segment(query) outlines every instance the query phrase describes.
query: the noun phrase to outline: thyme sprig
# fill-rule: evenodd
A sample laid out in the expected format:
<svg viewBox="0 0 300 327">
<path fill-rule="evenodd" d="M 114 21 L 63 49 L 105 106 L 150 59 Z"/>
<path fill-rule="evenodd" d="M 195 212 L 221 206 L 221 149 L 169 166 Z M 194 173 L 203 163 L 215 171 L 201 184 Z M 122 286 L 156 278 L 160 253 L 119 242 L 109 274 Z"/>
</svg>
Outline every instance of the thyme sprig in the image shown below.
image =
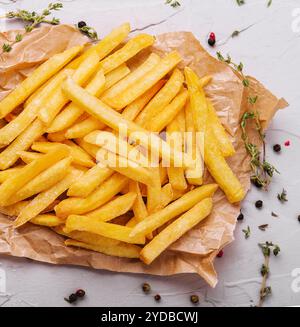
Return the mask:
<svg viewBox="0 0 300 327">
<path fill-rule="evenodd" d="M 272 242 L 268 242 L 264 243 L 260 243 L 259 246 L 261 249 L 264 256 L 264 262 L 261 267 L 260 271 L 263 279 L 261 284 L 259 301 L 257 306 L 260 307 L 262 306 L 265 299 L 268 296 L 272 293 L 272 289 L 271 286 L 267 286 L 267 281 L 270 271 L 270 266 L 269 268 L 271 252 L 275 256 L 277 256 L 280 252 L 280 247 Z"/>
<path fill-rule="evenodd" d="M 248 239 L 250 237 L 251 233 L 250 226 L 247 226 L 247 229 L 243 229 L 242 231 L 244 234 L 245 239 Z"/>
<path fill-rule="evenodd" d="M 171 7 L 176 8 L 182 5 L 181 4 L 179 1 L 175 0 L 166 0 L 165 3 L 165 4 L 169 4 Z"/>
<path fill-rule="evenodd" d="M 236 0 L 236 3 L 240 6 L 244 5 L 245 3 L 246 5 L 246 1 L 244 0 Z M 273 0 L 268 0 L 267 5 L 267 7 L 270 7 L 272 4 Z"/>
<path fill-rule="evenodd" d="M 79 27 L 78 24 L 76 26 L 78 30 L 82 32 L 82 33 L 86 35 L 93 41 L 97 41 L 98 39 L 98 35 L 95 29 L 89 26 L 84 25 L 86 26 Z"/>
</svg>

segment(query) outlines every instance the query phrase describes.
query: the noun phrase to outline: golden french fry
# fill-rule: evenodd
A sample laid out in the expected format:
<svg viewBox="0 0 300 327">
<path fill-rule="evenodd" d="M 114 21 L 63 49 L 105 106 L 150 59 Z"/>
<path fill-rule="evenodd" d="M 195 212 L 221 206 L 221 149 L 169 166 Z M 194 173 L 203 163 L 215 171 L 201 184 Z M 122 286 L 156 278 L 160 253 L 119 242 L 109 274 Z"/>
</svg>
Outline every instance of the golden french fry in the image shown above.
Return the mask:
<svg viewBox="0 0 300 327">
<path fill-rule="evenodd" d="M 161 200 L 161 204 L 162 208 L 166 207 L 169 203 L 173 201 L 174 195 L 174 189 L 173 189 L 171 184 L 169 183 L 168 183 L 162 187 L 161 192 L 162 197 Z"/>
<path fill-rule="evenodd" d="M 125 186 L 128 182 L 128 178 L 117 173 L 115 173 L 101 185 L 88 196 L 84 199 L 80 198 L 69 198 L 64 200 L 57 205 L 55 209 L 56 213 L 59 217 L 65 218 L 71 214 L 83 214 L 93 210 L 104 204 L 110 200 L 114 196 L 120 192 Z"/>
<path fill-rule="evenodd" d="M 219 145 L 219 148 L 223 156 L 226 157 L 232 156 L 235 152 L 235 150 L 224 128 L 221 123 L 211 102 L 209 100 L 208 102 L 208 123 L 211 127 L 213 131 L 215 137 Z"/>
<path fill-rule="evenodd" d="M 108 168 L 104 168 L 100 165 L 96 165 L 90 169 L 80 178 L 73 183 L 70 187 L 67 194 L 68 196 L 79 197 L 86 197 L 91 193 L 108 178 L 113 175 L 114 171 Z"/>
<path fill-rule="evenodd" d="M 73 246 L 82 248 L 102 253 L 107 255 L 119 257 L 130 258 L 134 259 L 135 258 L 139 258 L 139 255 L 141 248 L 133 244 L 127 244 L 124 242 L 120 242 L 117 244 L 113 245 L 107 244 L 107 243 L 106 239 L 101 246 L 99 245 L 95 245 L 73 240 L 69 239 L 65 241 L 65 245 L 68 246 Z"/>
<path fill-rule="evenodd" d="M 104 90 L 107 90 L 113 86 L 128 75 L 131 72 L 127 65 L 124 63 L 115 69 L 105 75 L 105 83 Z"/>
<path fill-rule="evenodd" d="M 160 177 L 161 185 L 166 185 L 164 184 L 168 183 L 168 178 L 167 169 L 168 168 L 164 167 L 161 163 L 159 167 Z"/>
<path fill-rule="evenodd" d="M 75 83 L 72 79 L 69 79 L 63 83 L 63 89 L 67 96 L 78 105 L 84 108 L 89 113 L 113 129 L 119 131 L 122 126 L 122 128 L 126 127 L 129 133 L 131 133 L 130 137 L 136 141 L 139 141 L 143 145 L 150 148 L 154 153 L 160 153 L 161 156 L 173 162 L 177 161 L 182 163 L 184 168 L 194 166 L 193 160 L 188 156 L 175 150 L 171 151 L 171 150 L 167 143 L 162 140 L 159 136 L 150 133 L 136 124 L 123 118 L 122 115 L 113 110 L 98 99 L 92 96 L 82 88 Z M 148 141 L 151 135 L 151 142 Z"/>
<path fill-rule="evenodd" d="M 185 89 L 177 95 L 172 101 L 169 105 L 168 105 L 158 114 L 150 119 L 150 121 L 145 123 L 145 128 L 150 131 L 155 132 L 160 132 L 168 125 L 173 121 L 177 115 L 184 107 L 188 98 L 188 93 Z"/>
<path fill-rule="evenodd" d="M 134 86 L 127 89 L 121 94 L 116 97 L 109 98 L 107 97 L 104 101 L 113 108 L 117 109 L 121 109 L 128 105 L 128 104 L 132 102 L 149 89 L 155 84 L 172 70 L 181 60 L 180 56 L 177 51 L 173 51 L 165 56 L 150 72 L 146 74 L 143 78 L 136 82 Z"/>
<path fill-rule="evenodd" d="M 18 165 L 20 166 L 17 166 L 13 168 L 8 169 L 4 171 L 0 171 L 0 183 L 2 183 L 7 179 L 11 177 L 17 172 L 25 166 L 21 165 Z"/>
<path fill-rule="evenodd" d="M 135 122 L 141 126 L 145 126 L 148 121 L 149 121 L 163 110 L 174 98 L 179 92 L 182 87 L 184 81 L 184 77 L 180 70 L 175 69 L 170 78 L 162 89 L 158 93 L 149 103 L 141 113 L 140 113 Z"/>
<path fill-rule="evenodd" d="M 190 102 L 188 102 L 185 107 L 185 116 L 187 137 L 186 144 L 186 152 L 190 154 L 193 158 L 195 160 L 196 164 L 194 168 L 187 169 L 185 173 L 189 184 L 196 185 L 198 186 L 203 184 L 203 177 L 202 179 L 203 171 L 203 162 L 200 150 L 204 145 L 204 138 L 201 139 L 201 134 L 196 134 Z M 200 145 L 197 143 L 201 143 Z"/>
<path fill-rule="evenodd" d="M 38 115 L 41 121 L 48 125 L 53 122 L 54 119 L 60 111 L 69 101 L 67 97 L 62 93 L 61 88 L 58 88 L 56 92 L 55 91 L 49 101 L 39 110 Z M 73 77 L 76 82 L 81 85 L 86 82 L 89 78 L 94 72 L 98 65 L 99 57 L 97 53 L 94 50 L 79 66 L 74 73 Z"/>
<path fill-rule="evenodd" d="M 185 115 L 182 109 L 173 120 L 167 127 L 167 141 L 171 147 L 179 151 L 183 151 L 184 147 L 184 143 L 185 121 Z M 167 168 L 168 173 L 169 181 L 173 189 L 182 190 L 187 189 L 187 182 L 186 182 L 184 169 L 181 167 L 175 167 L 172 165 Z"/>
<path fill-rule="evenodd" d="M 203 77 L 199 80 L 199 86 L 200 88 L 204 88 L 206 86 L 211 82 L 212 78 L 212 76 L 211 75 L 207 75 Z"/>
<path fill-rule="evenodd" d="M 31 75 L 22 82 L 7 96 L 0 102 L 0 118 L 4 117 L 11 112 L 36 90 L 40 86 L 56 73 L 66 64 L 80 52 L 84 48 L 81 46 L 76 46 L 74 47 L 54 56 L 49 59 L 44 63 L 37 68 Z"/>
<path fill-rule="evenodd" d="M 41 153 L 25 151 L 21 151 L 17 154 L 19 154 L 20 158 L 24 163 L 28 164 L 37 159 L 42 157 L 44 155 Z"/>
<path fill-rule="evenodd" d="M 62 219 L 58 217 L 53 214 L 42 214 L 40 215 L 39 215 L 30 220 L 30 222 L 36 225 L 51 227 L 54 227 L 59 226 L 65 223 L 66 222 Z"/>
<path fill-rule="evenodd" d="M 160 172 L 158 167 L 153 167 L 152 169 L 151 167 L 153 177 L 154 179 L 154 186 L 148 186 L 147 184 L 147 210 L 149 214 L 151 214 L 158 211 L 162 209 L 161 192 Z"/>
<path fill-rule="evenodd" d="M 88 167 L 88 168 L 92 167 L 96 164 L 95 163 L 89 154 L 87 153 L 80 147 L 73 142 L 69 140 L 67 140 L 63 142 L 63 144 L 69 147 L 71 157 L 73 158 L 73 163 L 84 167 Z M 56 146 L 60 144 L 61 143 L 41 142 L 34 142 L 31 147 L 32 150 L 44 153 L 48 153 L 50 151 Z"/>
<path fill-rule="evenodd" d="M 70 71 L 66 70 L 61 71 L 63 72 L 58 73 L 44 90 L 40 94 L 37 98 L 32 101 L 15 119 L 1 129 L 0 130 L 0 144 L 7 145 L 10 143 L 28 127 L 33 121 L 37 116 L 39 109 L 47 102 L 48 102 L 53 93 L 58 87 L 62 82 Z"/>
<path fill-rule="evenodd" d="M 111 55 L 106 58 L 102 61 L 101 61 L 99 66 L 102 68 L 105 74 L 113 70 L 133 57 L 142 50 L 152 45 L 155 40 L 153 36 L 146 34 L 139 34 L 131 39 L 119 50 L 118 50 Z"/>
<path fill-rule="evenodd" d="M 138 223 L 133 229 L 130 235 L 134 236 L 137 235 L 144 235 L 160 227 L 172 219 L 187 211 L 195 205 L 200 201 L 208 197 L 212 197 L 218 186 L 217 184 L 208 184 L 197 188 L 185 194 L 180 198 L 161 210 L 149 216 L 144 220 Z"/>
<path fill-rule="evenodd" d="M 0 153 L 0 169 L 3 170 L 8 168 L 14 164 L 18 160 L 19 156 L 18 152 L 26 150 L 30 147 L 32 143 L 44 133 L 44 127 L 43 123 L 36 119 L 33 123 L 26 128 L 17 138 Z"/>
<path fill-rule="evenodd" d="M 125 23 L 114 29 L 98 43 L 94 46 L 90 48 L 86 51 L 78 58 L 71 63 L 70 67 L 73 68 L 77 68 L 81 62 L 89 56 L 91 52 L 96 51 L 99 57 L 99 60 L 102 60 L 104 58 L 123 42 L 127 37 L 130 31 L 130 25 L 129 23 Z"/>
<path fill-rule="evenodd" d="M 15 217 L 19 215 L 22 210 L 28 205 L 29 201 L 22 201 L 15 204 L 9 206 L 1 207 L 0 208 L 0 213 L 11 217 Z"/>
<path fill-rule="evenodd" d="M 53 186 L 49 189 L 43 192 L 38 194 L 20 213 L 17 218 L 14 222 L 14 227 L 17 228 L 23 225 L 32 219 L 37 216 L 57 199 L 62 193 L 66 191 L 71 184 L 82 174 L 82 171 L 72 168 L 71 172 L 62 180 Z"/>
<path fill-rule="evenodd" d="M 134 194 L 136 195 L 135 201 L 134 201 L 132 209 L 134 213 L 134 215 L 137 221 L 141 221 L 147 217 L 148 216 L 148 212 L 145 204 L 142 197 L 139 186 L 139 183 L 135 181 L 131 180 L 129 183 L 129 191 Z"/>
<path fill-rule="evenodd" d="M 245 196 L 245 191 L 243 187 L 238 179 L 233 172 L 220 152 L 218 144 L 213 136 L 213 132 L 211 126 L 208 126 L 205 139 L 204 153 L 204 157 L 205 163 L 210 173 L 223 191 L 226 195 L 229 202 L 233 203 L 240 202 Z"/>
<path fill-rule="evenodd" d="M 128 212 L 132 207 L 134 203 L 136 198 L 136 194 L 134 192 L 130 192 L 124 195 L 120 196 L 119 196 L 109 202 L 97 209 L 86 214 L 86 216 L 94 219 L 97 220 L 106 222 L 111 220 Z"/>
<path fill-rule="evenodd" d="M 102 97 L 102 98 L 105 103 L 105 98 L 110 98 L 118 96 L 128 88 L 133 86 L 139 79 L 143 78 L 145 74 L 146 74 L 154 68 L 156 64 L 158 64 L 160 60 L 159 56 L 153 53 L 146 59 L 147 60 L 132 72 L 126 77 L 116 84 L 111 88 L 104 93 Z"/>
<path fill-rule="evenodd" d="M 68 129 L 67 130 L 65 134 L 64 134 L 67 139 L 82 138 L 91 132 L 97 130 L 101 130 L 105 128 L 105 124 L 104 124 L 97 119 L 93 117 L 90 117 L 80 122 L 75 124 Z"/>
<path fill-rule="evenodd" d="M 69 168 L 72 161 L 72 157 L 68 157 L 56 163 L 52 166 L 45 170 L 35 177 L 19 190 L 8 199 L 6 203 L 9 205 L 16 203 L 37 194 L 46 190 L 50 188 L 54 185 L 63 179 L 69 172 Z"/>
<path fill-rule="evenodd" d="M 66 140 L 65 133 L 67 131 L 59 131 L 61 132 L 51 133 L 47 134 L 47 138 L 49 141 L 56 142 L 62 142 Z"/>
<path fill-rule="evenodd" d="M 209 215 L 212 209 L 212 198 L 208 198 L 203 200 L 188 211 L 169 225 L 162 231 L 151 240 L 142 250 L 140 254 L 140 257 L 143 262 L 149 265 L 169 246 L 177 240 L 201 221 Z"/>
<path fill-rule="evenodd" d="M 87 232 L 96 234 L 113 239 L 132 244 L 145 244 L 145 239 L 143 236 L 131 237 L 129 235 L 133 229 L 128 227 L 109 223 L 94 220 L 89 217 L 84 216 L 70 215 L 66 221 L 66 228 L 67 232 L 71 232 L 75 230 Z"/>
<path fill-rule="evenodd" d="M 52 133 L 64 130 L 71 126 L 84 112 L 84 110 L 73 103 L 71 103 L 57 115 L 50 126 L 47 130 L 48 133 Z M 89 93 L 97 97 L 101 94 L 104 89 L 105 83 L 105 77 L 102 69 L 100 69 L 93 78 L 88 84 L 85 88 Z M 1 137 L 0 140 L 1 142 Z"/>
<path fill-rule="evenodd" d="M 63 145 L 58 145 L 52 151 L 27 165 L 19 171 L 13 176 L 5 181 L 0 187 L 0 191 L 3 192 L 0 199 L 0 205 L 5 205 L 9 198 L 33 178 L 46 169 L 60 160 L 70 155 L 69 149 Z"/>
</svg>

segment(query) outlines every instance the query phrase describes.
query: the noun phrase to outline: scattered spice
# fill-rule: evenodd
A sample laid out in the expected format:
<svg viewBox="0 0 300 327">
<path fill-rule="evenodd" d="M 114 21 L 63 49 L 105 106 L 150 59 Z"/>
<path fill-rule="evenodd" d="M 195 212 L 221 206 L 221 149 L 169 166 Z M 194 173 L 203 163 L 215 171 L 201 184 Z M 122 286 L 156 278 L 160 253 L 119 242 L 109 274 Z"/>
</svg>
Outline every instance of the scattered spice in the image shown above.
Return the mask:
<svg viewBox="0 0 300 327">
<path fill-rule="evenodd" d="M 244 216 L 242 212 L 240 212 L 239 216 L 237 218 L 238 221 L 242 221 L 244 218 Z"/>
<path fill-rule="evenodd" d="M 224 253 L 223 250 L 219 250 L 221 251 L 217 254 L 218 259 L 219 258 L 223 257 Z"/>
<path fill-rule="evenodd" d="M 263 206 L 263 201 L 261 200 L 259 200 L 255 202 L 255 207 L 259 209 L 261 209 Z"/>
<path fill-rule="evenodd" d="M 289 140 L 288 140 L 283 144 L 287 147 L 291 145 L 289 144 L 291 144 Z"/>
<path fill-rule="evenodd" d="M 277 153 L 281 151 L 281 145 L 279 144 L 275 144 L 273 147 L 274 152 L 276 152 Z"/>
<path fill-rule="evenodd" d="M 266 231 L 266 229 L 267 229 L 269 225 L 268 224 L 264 224 L 257 227 L 262 231 Z"/>
<path fill-rule="evenodd" d="M 142 286 L 142 288 L 143 292 L 147 294 L 148 293 L 151 291 L 151 288 L 149 284 L 148 283 L 144 283 Z"/>
<path fill-rule="evenodd" d="M 196 295 L 191 295 L 190 299 L 193 304 L 198 304 L 199 302 L 199 297 Z"/>
<path fill-rule="evenodd" d="M 270 295 L 272 292 L 271 286 L 266 286 L 267 279 L 269 275 L 270 271 L 269 265 L 271 252 L 272 251 L 275 257 L 276 256 L 278 255 L 280 251 L 280 247 L 278 245 L 274 244 L 271 242 L 267 242 L 265 243 L 260 243 L 259 245 L 262 250 L 262 252 L 264 256 L 264 262 L 262 266 L 260 271 L 263 278 L 260 290 L 260 295 L 259 302 L 257 306 L 261 307 L 266 297 Z"/>
<path fill-rule="evenodd" d="M 169 4 L 171 7 L 176 8 L 182 5 L 181 4 L 179 1 L 173 0 L 166 0 L 165 3 L 165 4 Z"/>
<path fill-rule="evenodd" d="M 76 25 L 75 25 L 78 29 L 80 31 L 91 39 L 91 40 L 96 41 L 98 40 L 98 35 L 95 29 L 89 26 L 87 26 L 85 22 L 80 22 Z"/>
<path fill-rule="evenodd" d="M 208 39 L 208 44 L 213 47 L 214 46 L 216 42 L 216 38 L 215 33 L 211 32 Z"/>
<path fill-rule="evenodd" d="M 154 298 L 156 302 L 160 302 L 161 298 L 162 297 L 158 294 L 157 293 L 154 297 Z"/>
<path fill-rule="evenodd" d="M 283 189 L 281 193 L 277 195 L 278 200 L 283 203 L 286 202 L 288 202 L 287 195 L 287 193 L 285 189 Z"/>
<path fill-rule="evenodd" d="M 251 233 L 250 227 L 248 226 L 247 225 L 247 229 L 244 229 L 242 230 L 244 234 L 246 240 L 247 239 L 250 237 Z"/>
<path fill-rule="evenodd" d="M 300 215 L 298 215 L 298 220 L 300 223 Z"/>
<path fill-rule="evenodd" d="M 65 302 L 66 301 L 70 303 L 73 303 L 77 301 L 78 298 L 76 294 L 75 293 L 71 293 L 73 294 L 70 294 L 68 298 L 65 298 Z"/>
<path fill-rule="evenodd" d="M 83 298 L 85 295 L 86 294 L 84 290 L 80 289 L 76 291 L 76 296 L 79 298 Z"/>
<path fill-rule="evenodd" d="M 272 216 L 277 218 L 278 216 L 279 218 L 278 214 L 277 214 L 273 212 L 271 212 L 271 214 Z"/>
<path fill-rule="evenodd" d="M 77 26 L 78 24 L 78 28 L 82 28 L 87 25 L 86 22 L 82 21 L 78 22 Z"/>
<path fill-rule="evenodd" d="M 245 3 L 245 1 L 243 0 L 236 0 L 237 4 L 240 6 L 244 5 Z"/>
</svg>

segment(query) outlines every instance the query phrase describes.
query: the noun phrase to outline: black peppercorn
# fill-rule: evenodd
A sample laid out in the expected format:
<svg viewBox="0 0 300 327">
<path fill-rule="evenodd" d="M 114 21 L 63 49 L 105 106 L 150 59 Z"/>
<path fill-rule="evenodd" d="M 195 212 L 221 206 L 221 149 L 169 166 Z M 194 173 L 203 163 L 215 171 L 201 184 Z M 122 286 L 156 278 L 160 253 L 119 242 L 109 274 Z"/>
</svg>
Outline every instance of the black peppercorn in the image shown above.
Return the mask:
<svg viewBox="0 0 300 327">
<path fill-rule="evenodd" d="M 213 47 L 215 45 L 216 41 L 215 39 L 211 38 L 208 39 L 208 44 Z"/>
<path fill-rule="evenodd" d="M 273 146 L 273 150 L 278 153 L 279 152 L 281 151 L 281 146 L 278 144 L 276 144 Z"/>
<path fill-rule="evenodd" d="M 244 216 L 242 212 L 241 212 L 237 218 L 238 221 L 242 221 L 244 218 Z"/>
<path fill-rule="evenodd" d="M 86 26 L 86 22 L 82 21 L 78 22 L 77 26 L 78 24 L 78 28 L 82 28 Z"/>
<path fill-rule="evenodd" d="M 194 304 L 198 304 L 199 302 L 199 297 L 196 295 L 192 295 L 190 298 L 191 302 Z"/>
<path fill-rule="evenodd" d="M 259 209 L 263 207 L 263 201 L 259 200 L 255 202 L 255 207 Z"/>
<path fill-rule="evenodd" d="M 158 294 L 157 293 L 154 297 L 155 301 L 158 302 L 161 300 L 161 296 Z"/>
<path fill-rule="evenodd" d="M 81 289 L 80 289 L 76 291 L 76 296 L 80 298 L 83 298 L 85 295 L 85 291 Z"/>
<path fill-rule="evenodd" d="M 144 283 L 142 286 L 142 289 L 144 293 L 149 293 L 151 289 L 150 285 L 148 283 Z"/>
<path fill-rule="evenodd" d="M 72 293 L 68 298 L 68 300 L 66 300 L 70 303 L 73 303 L 77 301 L 77 297 L 78 298 L 76 294 Z"/>
<path fill-rule="evenodd" d="M 298 217 L 298 221 L 300 222 L 300 214 Z"/>
</svg>

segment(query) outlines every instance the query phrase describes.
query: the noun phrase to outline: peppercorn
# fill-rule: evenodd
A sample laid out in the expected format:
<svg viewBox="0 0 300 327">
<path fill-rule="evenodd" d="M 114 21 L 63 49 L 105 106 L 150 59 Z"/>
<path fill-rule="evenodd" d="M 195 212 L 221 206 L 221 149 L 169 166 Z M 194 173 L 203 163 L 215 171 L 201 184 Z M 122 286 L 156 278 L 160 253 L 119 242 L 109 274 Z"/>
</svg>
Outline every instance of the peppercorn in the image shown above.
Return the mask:
<svg viewBox="0 0 300 327">
<path fill-rule="evenodd" d="M 300 223 L 300 215 L 298 215 L 298 220 Z"/>
<path fill-rule="evenodd" d="M 158 294 L 157 293 L 154 297 L 155 301 L 158 302 L 161 300 L 161 296 Z"/>
<path fill-rule="evenodd" d="M 76 291 L 76 294 L 78 298 L 83 298 L 85 295 L 85 291 L 81 289 L 80 289 Z"/>
<path fill-rule="evenodd" d="M 199 297 L 196 295 L 191 295 L 190 299 L 193 304 L 198 304 L 199 302 Z"/>
<path fill-rule="evenodd" d="M 259 200 L 255 202 L 255 206 L 256 208 L 261 209 L 263 206 L 263 201 Z"/>
<path fill-rule="evenodd" d="M 69 295 L 68 299 L 66 299 L 69 303 L 73 303 L 76 302 L 78 297 L 77 296 L 75 293 L 73 293 Z"/>
<path fill-rule="evenodd" d="M 151 290 L 151 288 L 149 284 L 148 283 L 144 283 L 142 286 L 142 289 L 144 293 L 149 293 Z"/>
<path fill-rule="evenodd" d="M 239 216 L 237 218 L 238 221 L 242 221 L 244 218 L 244 216 L 242 212 L 240 212 Z"/>
<path fill-rule="evenodd" d="M 87 25 L 86 22 L 82 21 L 78 22 L 78 28 L 82 28 L 86 26 Z"/>
<path fill-rule="evenodd" d="M 223 255 L 224 253 L 222 249 L 217 255 L 218 258 L 221 258 Z"/>
<path fill-rule="evenodd" d="M 216 40 L 216 38 L 215 33 L 211 32 L 209 36 L 210 39 L 215 40 Z"/>
<path fill-rule="evenodd" d="M 209 38 L 208 40 L 208 44 L 213 47 L 215 45 L 216 41 L 215 39 Z"/>
<path fill-rule="evenodd" d="M 279 152 L 281 151 L 281 145 L 280 144 L 276 144 L 273 146 L 273 150 L 278 153 Z"/>
</svg>

